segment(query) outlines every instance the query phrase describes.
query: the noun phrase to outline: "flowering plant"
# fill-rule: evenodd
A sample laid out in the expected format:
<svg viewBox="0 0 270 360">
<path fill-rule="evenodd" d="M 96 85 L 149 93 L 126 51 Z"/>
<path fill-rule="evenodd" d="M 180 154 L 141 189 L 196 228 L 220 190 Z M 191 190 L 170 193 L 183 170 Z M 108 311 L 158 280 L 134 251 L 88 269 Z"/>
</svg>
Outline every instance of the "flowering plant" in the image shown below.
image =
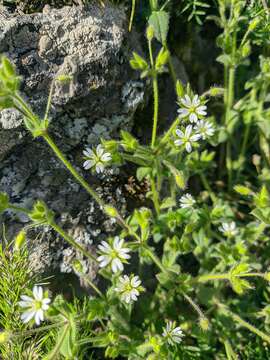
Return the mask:
<svg viewBox="0 0 270 360">
<path fill-rule="evenodd" d="M 0 308 L 6 325 L 0 336 L 0 340 L 8 353 L 10 347 L 20 344 L 20 339 L 30 337 L 44 359 L 74 359 L 92 356 L 96 358 L 159 359 L 237 359 L 240 353 L 246 358 L 252 359 L 254 348 L 243 350 L 255 342 L 263 358 L 267 358 L 270 341 L 269 330 L 269 268 L 268 243 L 270 206 L 269 193 L 269 113 L 270 61 L 267 57 L 259 56 L 259 74 L 252 73 L 245 82 L 245 92 L 235 95 L 237 69 L 246 66 L 253 42 L 257 47 L 266 46 L 262 33 L 254 34 L 260 16 L 269 16 L 262 2 L 258 13 L 251 3 L 247 9 L 243 0 L 217 0 L 216 14 L 211 17 L 222 30 L 217 42 L 222 51 L 217 60 L 224 68 L 224 88 L 216 86 L 198 94 L 177 78 L 168 44 L 169 18 L 169 0 L 159 7 L 158 1 L 151 0 L 150 4 L 151 14 L 148 20 L 146 35 L 149 54 L 148 60 L 134 52 L 130 62 L 131 67 L 152 85 L 153 97 L 153 115 L 151 139 L 147 145 L 143 144 L 132 134 L 122 130 L 117 140 L 100 140 L 96 148 L 86 148 L 81 155 L 82 172 L 78 172 L 58 147 L 49 133 L 50 97 L 45 117 L 39 118 L 19 93 L 20 80 L 11 62 L 3 56 L 0 68 L 0 109 L 15 108 L 23 114 L 25 127 L 33 136 L 42 138 L 75 179 L 98 204 L 102 210 L 118 224 L 117 235 L 97 244 L 97 254 L 81 246 L 55 221 L 55 215 L 43 201 L 37 201 L 32 209 L 20 207 L 6 194 L 0 192 L 0 211 L 13 210 L 27 214 L 32 227 L 50 227 L 99 269 L 99 277 L 104 279 L 103 288 L 89 278 L 78 259 L 73 265 L 74 271 L 84 280 L 92 294 L 70 302 L 51 291 L 24 279 L 12 297 L 17 328 L 8 321 L 10 308 L 4 306 L 4 298 L 0 290 Z M 149 186 L 145 201 L 124 217 L 115 206 L 106 203 L 80 173 L 90 171 L 98 176 L 110 167 L 119 167 L 127 163 L 135 163 L 137 181 L 146 181 Z M 159 78 L 170 74 L 178 108 L 175 112 L 175 118 L 163 133 L 159 130 L 160 111 Z M 15 260 L 22 258 L 29 225 L 17 235 L 12 252 Z M 254 149 L 248 146 L 255 136 L 257 140 L 254 148 L 262 154 L 252 159 L 257 175 L 249 178 L 251 164 L 247 164 L 245 154 Z M 9 268 L 2 250 L 3 268 Z M 153 44 L 160 46 L 154 57 Z"/>
</svg>

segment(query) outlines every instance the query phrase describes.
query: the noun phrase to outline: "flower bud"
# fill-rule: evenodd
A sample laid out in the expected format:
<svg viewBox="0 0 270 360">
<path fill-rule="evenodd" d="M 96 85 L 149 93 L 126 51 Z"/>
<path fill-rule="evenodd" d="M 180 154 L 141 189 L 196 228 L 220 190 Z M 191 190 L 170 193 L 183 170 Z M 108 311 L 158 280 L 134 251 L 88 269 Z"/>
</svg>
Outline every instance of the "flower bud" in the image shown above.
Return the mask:
<svg viewBox="0 0 270 360">
<path fill-rule="evenodd" d="M 105 213 L 109 216 L 114 218 L 118 217 L 119 214 L 118 213 L 117 209 L 116 209 L 112 206 L 106 205 L 104 208 Z"/>
<path fill-rule="evenodd" d="M 146 36 L 149 41 L 153 41 L 152 40 L 154 36 L 154 29 L 152 25 L 149 25 L 147 28 L 146 32 Z"/>
<path fill-rule="evenodd" d="M 250 23 L 249 26 L 248 31 L 252 31 L 255 30 L 255 29 L 259 23 L 260 21 L 261 20 L 257 17 L 258 18 L 254 18 Z"/>
<path fill-rule="evenodd" d="M 270 281 L 270 272 L 268 272 L 264 274 L 264 278 L 266 281 Z"/>
<path fill-rule="evenodd" d="M 72 264 L 73 268 L 75 272 L 80 274 L 84 273 L 84 271 L 82 263 L 78 260 L 77 259 L 73 261 Z"/>
<path fill-rule="evenodd" d="M 55 80 L 59 82 L 65 83 L 69 83 L 72 79 L 72 76 L 70 75 L 65 74 L 61 74 L 57 76 Z"/>
<path fill-rule="evenodd" d="M 210 326 L 210 324 L 209 320 L 205 317 L 201 317 L 199 320 L 199 325 L 203 331 L 208 331 Z"/>
<path fill-rule="evenodd" d="M 0 344 L 3 344 L 7 342 L 10 338 L 10 333 L 6 331 L 2 331 L 1 333 L 0 331 Z"/>
<path fill-rule="evenodd" d="M 244 57 L 244 58 L 249 56 L 251 52 L 251 47 L 249 42 L 247 42 L 242 46 L 241 53 L 242 57 Z"/>
<path fill-rule="evenodd" d="M 23 230 L 21 230 L 17 235 L 15 239 L 15 243 L 14 246 L 15 250 L 19 250 L 24 246 L 26 239 L 26 232 Z"/>
<path fill-rule="evenodd" d="M 218 87 L 212 87 L 211 89 L 210 87 L 209 94 L 212 97 L 216 97 L 224 94 L 224 88 Z"/>
</svg>

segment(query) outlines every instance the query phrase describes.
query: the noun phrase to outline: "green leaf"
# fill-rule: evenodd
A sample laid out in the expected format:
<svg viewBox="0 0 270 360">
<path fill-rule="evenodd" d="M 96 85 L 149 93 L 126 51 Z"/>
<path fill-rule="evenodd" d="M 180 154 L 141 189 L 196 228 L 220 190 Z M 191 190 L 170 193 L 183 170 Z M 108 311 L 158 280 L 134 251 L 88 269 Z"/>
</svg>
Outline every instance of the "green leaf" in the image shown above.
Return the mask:
<svg viewBox="0 0 270 360">
<path fill-rule="evenodd" d="M 156 70 L 160 70 L 163 69 L 164 65 L 166 65 L 168 61 L 169 55 L 169 51 L 162 47 L 157 56 L 155 66 L 156 66 Z"/>
<path fill-rule="evenodd" d="M 252 289 L 252 287 L 249 283 L 249 282 L 243 279 L 237 278 L 238 277 L 234 277 L 230 279 L 231 285 L 233 289 L 237 294 L 241 295 L 248 289 Z"/>
<path fill-rule="evenodd" d="M 241 185 L 236 185 L 234 188 L 235 191 L 240 194 L 246 196 L 251 194 L 252 193 L 251 189 L 248 188 L 248 187 Z"/>
<path fill-rule="evenodd" d="M 1 192 L 0 195 L 0 214 L 6 210 L 7 208 L 8 210 L 9 202 L 9 198 L 7 194 L 3 192 Z"/>
<path fill-rule="evenodd" d="M 54 347 L 43 359 L 44 360 L 53 360 L 57 359 L 57 356 L 60 352 L 63 342 L 67 341 L 66 340 L 66 337 L 69 336 L 69 328 L 70 328 L 69 324 L 67 324 L 61 328 L 60 329 L 58 332 L 58 335 L 56 343 Z"/>
<path fill-rule="evenodd" d="M 164 164 L 170 171 L 174 177 L 177 185 L 181 190 L 184 190 L 186 186 L 186 180 L 183 171 L 179 170 L 176 168 L 169 162 L 165 160 L 163 162 Z"/>
<path fill-rule="evenodd" d="M 149 24 L 153 26 L 155 34 L 156 39 L 163 44 L 166 44 L 167 34 L 168 36 L 169 24 L 169 15 L 167 12 L 163 11 L 153 11 L 149 19 Z"/>
<path fill-rule="evenodd" d="M 243 273 L 247 273 L 249 269 L 249 265 L 245 263 L 241 263 L 236 265 L 231 269 L 230 274 L 233 276 Z"/>
<path fill-rule="evenodd" d="M 181 81 L 181 80 L 178 79 L 176 83 L 176 90 L 177 96 L 179 99 L 183 97 L 185 93 L 184 87 Z"/>
<path fill-rule="evenodd" d="M 166 198 L 162 201 L 162 202 L 160 206 L 160 209 L 165 209 L 174 207 L 176 204 L 175 200 L 173 198 L 169 197 L 168 197 Z"/>
<path fill-rule="evenodd" d="M 130 63 L 131 67 L 135 70 L 139 70 L 143 71 L 147 69 L 148 67 L 148 65 L 146 61 L 141 56 L 134 52 L 133 53 L 133 57 L 130 61 Z"/>
<path fill-rule="evenodd" d="M 139 181 L 141 181 L 146 177 L 151 174 L 152 169 L 149 167 L 139 167 L 136 172 L 136 176 Z"/>
</svg>

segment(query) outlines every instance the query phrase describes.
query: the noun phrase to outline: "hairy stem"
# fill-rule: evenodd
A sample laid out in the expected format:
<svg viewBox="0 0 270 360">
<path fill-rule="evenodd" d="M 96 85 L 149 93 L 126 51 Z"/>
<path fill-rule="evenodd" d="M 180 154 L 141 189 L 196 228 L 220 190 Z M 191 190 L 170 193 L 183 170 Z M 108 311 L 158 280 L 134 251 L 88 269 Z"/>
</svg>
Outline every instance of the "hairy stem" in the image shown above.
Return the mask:
<svg viewBox="0 0 270 360">
<path fill-rule="evenodd" d="M 84 188 L 96 201 L 99 205 L 103 208 L 105 204 L 98 194 L 94 191 L 84 179 L 73 166 L 65 157 L 61 151 L 57 146 L 51 137 L 47 134 L 45 134 L 44 136 L 43 134 L 44 141 L 45 140 L 54 152 L 56 155 L 62 162 L 74 177 Z"/>
<path fill-rule="evenodd" d="M 60 227 L 55 223 L 53 222 L 49 224 L 59 235 L 60 235 L 72 246 L 82 252 L 85 256 L 89 258 L 96 263 L 98 263 L 95 257 L 85 249 L 79 244 L 69 235 Z"/>
</svg>

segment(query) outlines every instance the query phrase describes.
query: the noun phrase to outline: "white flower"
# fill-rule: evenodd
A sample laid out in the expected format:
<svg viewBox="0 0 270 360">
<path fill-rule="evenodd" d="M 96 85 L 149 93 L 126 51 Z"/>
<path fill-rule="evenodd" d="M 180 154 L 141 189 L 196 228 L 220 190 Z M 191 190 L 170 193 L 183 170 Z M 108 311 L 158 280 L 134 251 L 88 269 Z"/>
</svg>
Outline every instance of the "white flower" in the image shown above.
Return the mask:
<svg viewBox="0 0 270 360">
<path fill-rule="evenodd" d="M 180 118 L 184 118 L 188 116 L 191 123 L 196 123 L 198 120 L 198 118 L 207 115 L 206 111 L 207 107 L 205 105 L 201 105 L 201 103 L 198 95 L 195 95 L 192 100 L 188 95 L 185 95 L 185 97 L 180 99 L 181 104 L 184 106 L 178 110 L 179 116 Z"/>
<path fill-rule="evenodd" d="M 127 262 L 126 260 L 130 258 L 129 251 L 130 253 L 130 249 L 124 247 L 124 240 L 119 238 L 120 237 L 115 237 L 112 246 L 108 243 L 104 241 L 101 242 L 101 245 L 98 246 L 99 251 L 101 255 L 97 259 L 101 268 L 105 267 L 108 265 L 112 266 L 111 267 L 113 272 L 115 273 L 118 271 L 123 271 L 124 267 L 122 262 Z"/>
<path fill-rule="evenodd" d="M 22 295 L 21 297 L 21 301 L 17 302 L 19 306 L 26 309 L 26 310 L 21 316 L 21 320 L 25 323 L 29 322 L 33 317 L 34 319 L 36 324 L 40 326 L 40 322 L 44 320 L 44 313 L 49 307 L 48 303 L 49 304 L 51 300 L 48 298 L 43 298 L 43 288 L 40 286 L 35 285 L 33 288 L 32 292 L 34 297 L 30 297 L 26 295 Z"/>
<path fill-rule="evenodd" d="M 166 339 L 170 345 L 174 345 L 175 343 L 179 343 L 183 340 L 182 339 L 184 336 L 182 329 L 178 326 L 179 327 L 175 327 L 175 323 L 171 321 L 168 321 L 166 325 L 166 328 L 163 328 L 163 331 L 162 336 L 166 338 Z"/>
<path fill-rule="evenodd" d="M 114 290 L 120 293 L 121 300 L 126 302 L 128 304 L 133 301 L 136 301 L 140 293 L 140 291 L 143 291 L 143 288 L 139 285 L 141 285 L 141 281 L 138 276 L 131 275 L 130 277 L 126 275 L 119 277 L 119 282 L 118 287 Z"/>
<path fill-rule="evenodd" d="M 222 226 L 219 227 L 219 229 L 225 236 L 230 237 L 237 235 L 238 231 L 236 227 L 236 223 L 235 222 L 232 222 L 228 223 L 222 223 Z"/>
<path fill-rule="evenodd" d="M 97 150 L 92 150 L 89 148 L 85 148 L 87 149 L 83 151 L 83 155 L 84 153 L 86 159 L 83 164 L 83 167 L 87 170 L 94 167 L 97 173 L 102 173 L 104 170 L 105 165 L 104 164 L 112 159 L 110 153 L 105 151 L 101 144 L 99 144 L 96 149 Z"/>
<path fill-rule="evenodd" d="M 199 120 L 194 128 L 194 129 L 197 133 L 201 135 L 202 139 L 204 139 L 204 140 L 208 137 L 213 136 L 215 130 L 213 126 L 210 122 L 201 120 Z"/>
<path fill-rule="evenodd" d="M 174 141 L 174 142 L 176 146 L 177 146 L 185 145 L 185 149 L 189 154 L 192 150 L 192 143 L 197 141 L 200 139 L 201 135 L 199 134 L 193 134 L 192 136 L 192 129 L 193 131 L 192 125 L 188 125 L 185 130 L 185 133 L 182 131 L 178 129 L 176 131 L 176 135 L 180 138 Z"/>
<path fill-rule="evenodd" d="M 188 193 L 184 195 L 180 198 L 180 207 L 183 208 L 192 208 L 193 206 L 196 202 L 194 198 Z"/>
</svg>

